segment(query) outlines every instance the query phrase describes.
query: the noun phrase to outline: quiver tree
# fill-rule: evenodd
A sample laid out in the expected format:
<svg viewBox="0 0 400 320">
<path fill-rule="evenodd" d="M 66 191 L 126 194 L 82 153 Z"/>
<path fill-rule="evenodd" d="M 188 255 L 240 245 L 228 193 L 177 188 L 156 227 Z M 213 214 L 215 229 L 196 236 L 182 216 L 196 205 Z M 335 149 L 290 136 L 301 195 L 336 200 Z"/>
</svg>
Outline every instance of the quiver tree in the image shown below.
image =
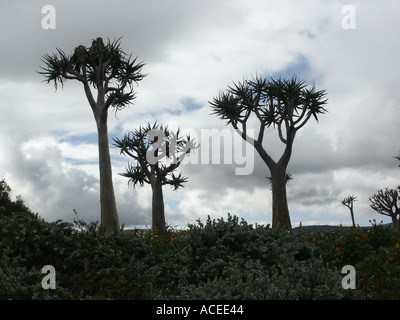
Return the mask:
<svg viewBox="0 0 400 320">
<path fill-rule="evenodd" d="M 146 183 L 151 185 L 152 191 L 152 230 L 158 234 L 165 234 L 166 228 L 162 185 L 171 185 L 176 190 L 181 187 L 188 179 L 180 174 L 176 176 L 174 172 L 179 166 L 185 157 L 193 150 L 198 147 L 189 136 L 181 137 L 179 128 L 176 133 L 166 127 L 154 123 L 152 126 L 149 124 L 125 135 L 122 140 L 114 139 L 115 145 L 121 149 L 121 154 L 132 158 L 133 162 L 128 164 L 125 172 L 120 175 L 129 178 L 129 182 L 133 182 L 135 187 L 138 183 L 141 187 Z"/>
<path fill-rule="evenodd" d="M 371 197 L 369 199 L 371 203 L 370 205 L 372 209 L 376 211 L 377 213 L 391 217 L 394 231 L 400 232 L 400 196 L 399 192 L 400 190 L 400 186 L 398 186 L 397 189 L 391 189 L 385 188 L 385 190 L 380 190 L 375 194 Z"/>
<path fill-rule="evenodd" d="M 125 108 L 135 97 L 134 86 L 146 76 L 141 73 L 144 63 L 137 63 L 135 59 L 123 52 L 120 47 L 120 39 L 104 44 L 102 38 L 96 38 L 88 48 L 82 45 L 77 46 L 72 55 L 65 54 L 62 50 L 57 48 L 57 53 L 43 55 L 44 66 L 39 74 L 43 74 L 47 83 L 53 81 L 56 89 L 58 84 L 64 85 L 65 80 L 76 80 L 82 83 L 86 97 L 93 112 L 97 127 L 98 137 L 100 184 L 101 226 L 104 232 L 119 231 L 119 221 L 116 206 L 112 178 L 112 172 L 109 148 L 107 121 L 109 108 L 113 107 L 115 111 Z"/>
<path fill-rule="evenodd" d="M 304 81 L 300 81 L 295 77 L 288 80 L 280 79 L 276 80 L 258 77 L 235 84 L 225 92 L 221 93 L 210 102 L 214 114 L 231 124 L 244 140 L 252 144 L 269 169 L 272 182 L 272 226 L 284 228 L 290 231 L 292 230 L 287 202 L 286 187 L 287 168 L 292 152 L 294 141 L 297 131 L 303 127 L 312 116 L 318 121 L 318 115 L 326 112 L 324 106 L 327 101 L 325 97 L 325 90 L 317 91 L 314 86 L 310 88 L 306 86 Z M 272 127 L 277 129 L 278 137 L 285 147 L 281 157 L 276 161 L 270 156 L 270 150 L 263 147 L 264 129 Z M 257 119 L 259 128 L 255 138 L 249 137 L 247 128 L 251 118 Z"/>
<path fill-rule="evenodd" d="M 352 222 L 352 226 L 355 227 L 356 227 L 354 215 L 354 201 L 358 201 L 356 199 L 357 197 L 353 195 L 349 195 L 339 202 L 342 204 L 342 205 L 348 207 L 350 211 Z"/>
</svg>

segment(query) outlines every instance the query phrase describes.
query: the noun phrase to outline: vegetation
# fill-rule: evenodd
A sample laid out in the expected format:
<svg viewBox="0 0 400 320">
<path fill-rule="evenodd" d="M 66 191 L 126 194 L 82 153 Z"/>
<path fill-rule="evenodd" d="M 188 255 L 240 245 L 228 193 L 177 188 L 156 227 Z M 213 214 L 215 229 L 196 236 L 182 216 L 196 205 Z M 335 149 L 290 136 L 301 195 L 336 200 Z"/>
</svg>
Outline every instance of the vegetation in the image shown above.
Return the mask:
<svg viewBox="0 0 400 320">
<path fill-rule="evenodd" d="M 173 173 L 188 152 L 196 147 L 190 137 L 186 139 L 156 124 L 139 129 L 125 136 L 123 140 L 114 139 L 122 153 L 131 157 L 134 161 L 123 175 L 135 184 L 150 183 L 153 189 L 153 230 L 120 231 L 111 175 L 111 167 L 107 128 L 108 109 L 121 110 L 135 98 L 133 84 L 142 80 L 144 76 L 141 72 L 143 65 L 125 54 L 120 48 L 119 40 L 104 44 L 102 38 L 97 38 L 89 48 L 79 45 L 70 57 L 58 48 L 56 54 L 44 56 L 41 74 L 56 87 L 67 80 L 76 80 L 82 83 L 97 124 L 99 149 L 101 224 L 79 220 L 69 224 L 60 220 L 50 223 L 31 212 L 19 196 L 15 202 L 10 197 L 11 189 L 4 180 L 0 180 L 0 299 L 264 299 L 400 299 L 400 250 L 399 195 L 396 189 L 381 190 L 370 198 L 372 208 L 379 213 L 392 217 L 395 231 L 373 221 L 370 228 L 355 227 L 353 207 L 356 196 L 346 197 L 341 203 L 350 209 L 353 227 L 312 233 L 292 233 L 292 229 L 286 195 L 286 184 L 293 177 L 287 171 L 296 134 L 313 116 L 318 122 L 318 115 L 326 113 L 325 90 L 318 91 L 295 78 L 289 80 L 256 78 L 236 84 L 210 102 L 215 114 L 233 126 L 243 139 L 252 144 L 270 170 L 273 200 L 272 226 L 252 225 L 229 214 L 227 219 L 200 221 L 184 230 L 166 230 L 162 186 L 169 183 L 176 189 L 183 186 L 188 179 Z M 277 128 L 280 141 L 286 146 L 278 162 L 274 161 L 263 146 L 264 130 L 272 126 Z M 42 288 L 42 267 L 52 265 L 56 271 L 56 289 Z M 349 265 L 354 266 L 356 273 L 356 289 L 344 289 L 342 268 Z M 251 115 L 259 122 L 259 132 L 254 139 L 249 137 L 247 125 Z M 163 157 L 169 158 L 170 164 L 158 162 Z M 93 95 L 92 90 L 97 90 L 97 101 Z"/>
<path fill-rule="evenodd" d="M 228 88 L 227 93 L 221 93 L 210 103 L 216 115 L 231 124 L 244 140 L 252 144 L 271 172 L 272 190 L 272 227 L 280 227 L 290 231 L 292 230 L 286 194 L 286 184 L 288 175 L 286 170 L 292 154 L 293 145 L 296 134 L 309 120 L 313 116 L 318 122 L 318 115 L 328 112 L 323 106 L 327 103 L 325 90 L 317 91 L 314 85 L 310 89 L 306 84 L 295 77 L 287 80 L 280 78 L 276 80 L 272 79 L 268 80 L 261 77 L 257 77 L 250 81 L 246 80 Z M 264 130 L 272 126 L 278 129 L 278 135 L 285 148 L 280 158 L 276 162 L 272 158 L 268 150 L 263 147 Z M 255 140 L 248 135 L 247 127 L 252 115 L 259 123 L 259 130 Z"/>
<path fill-rule="evenodd" d="M 293 234 L 280 229 L 267 226 L 254 226 L 229 214 L 227 219 L 200 221 L 184 230 L 170 230 L 162 236 L 147 230 L 113 233 L 106 233 L 95 223 L 86 223 L 79 219 L 73 224 L 60 221 L 50 223 L 28 212 L 12 212 L 4 207 L 3 199 L 0 203 L 0 253 L 0 299 L 235 299 L 400 299 L 400 237 L 398 233 L 375 223 L 369 229 L 355 228 L 341 228 L 336 231 L 324 231 Z M 341 285 L 343 276 L 340 272 L 344 265 L 353 265 L 357 271 L 356 290 L 344 290 Z M 53 265 L 56 271 L 56 289 L 42 289 L 41 282 L 44 276 L 40 269 L 45 265 Z"/>
<path fill-rule="evenodd" d="M 121 149 L 121 154 L 131 157 L 133 161 L 121 175 L 128 178 L 134 185 L 138 184 L 142 186 L 146 183 L 151 185 L 152 189 L 152 230 L 158 234 L 165 235 L 166 229 L 163 194 L 162 185 L 171 185 L 176 190 L 181 187 L 187 182 L 187 178 L 180 175 L 175 175 L 174 171 L 179 167 L 185 156 L 198 146 L 191 140 L 189 135 L 185 138 L 181 137 L 179 128 L 176 133 L 166 127 L 155 123 L 151 126 L 149 123 L 146 127 L 140 127 L 139 129 L 125 135 L 122 140 L 114 139 L 115 145 Z"/>
<path fill-rule="evenodd" d="M 48 84 L 53 81 L 56 89 L 59 83 L 63 86 L 66 80 L 76 80 L 82 83 L 86 97 L 93 112 L 97 127 L 98 137 L 100 184 L 101 226 L 107 232 L 116 231 L 120 228 L 113 187 L 111 162 L 109 148 L 107 123 L 109 107 L 120 110 L 130 104 L 135 97 L 134 84 L 142 80 L 146 76 L 141 73 L 144 63 L 135 63 L 137 58 L 133 59 L 121 50 L 119 39 L 104 45 L 103 38 L 96 38 L 88 48 L 82 45 L 76 47 L 73 54 L 69 56 L 57 47 L 57 54 L 44 55 L 42 61 L 44 65 L 39 73 L 43 75 Z M 97 98 L 93 94 L 92 90 L 97 91 Z"/>
<path fill-rule="evenodd" d="M 371 203 L 370 207 L 378 213 L 383 215 L 388 216 L 392 219 L 393 226 L 396 231 L 400 233 L 400 186 L 398 186 L 397 189 L 393 189 L 385 188 L 385 190 L 380 190 L 375 194 L 371 197 L 369 199 Z"/>
<path fill-rule="evenodd" d="M 358 200 L 355 199 L 358 198 L 354 195 L 349 195 L 344 198 L 344 199 L 340 201 L 341 205 L 345 206 L 346 207 L 350 210 L 351 220 L 352 218 L 352 226 L 355 227 L 356 227 L 354 215 L 354 202 Z"/>
<path fill-rule="evenodd" d="M 320 230 L 319 232 L 307 234 L 302 234 L 299 236 L 307 241 L 315 244 L 325 261 L 335 261 L 335 266 L 340 267 L 346 265 L 352 265 L 356 268 L 357 282 L 356 280 L 357 287 L 356 291 L 364 298 L 373 299 L 400 299 L 400 235 L 396 232 L 389 228 L 384 227 L 382 223 L 377 224 L 375 219 L 369 222 L 373 225 L 369 228 L 352 227 L 350 228 L 340 228 L 335 231 L 331 230 Z"/>
</svg>

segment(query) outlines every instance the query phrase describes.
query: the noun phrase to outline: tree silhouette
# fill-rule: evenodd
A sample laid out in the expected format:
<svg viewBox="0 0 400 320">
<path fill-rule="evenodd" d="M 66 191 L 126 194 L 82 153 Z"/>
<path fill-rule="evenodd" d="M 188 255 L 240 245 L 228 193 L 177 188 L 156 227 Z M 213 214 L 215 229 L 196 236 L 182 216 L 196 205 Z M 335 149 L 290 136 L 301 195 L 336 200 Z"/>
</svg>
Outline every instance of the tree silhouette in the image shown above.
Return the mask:
<svg viewBox="0 0 400 320">
<path fill-rule="evenodd" d="M 371 197 L 369 199 L 371 203 L 370 205 L 372 209 L 376 211 L 377 213 L 391 217 L 393 225 L 393 229 L 400 233 L 400 196 L 399 192 L 400 190 L 400 186 L 398 186 L 397 189 L 393 189 L 385 188 L 385 190 L 380 190 L 375 194 Z"/>
<path fill-rule="evenodd" d="M 42 61 L 44 65 L 39 73 L 43 75 L 48 83 L 53 81 L 56 89 L 58 84 L 64 85 L 65 80 L 77 80 L 83 84 L 85 94 L 93 113 L 97 125 L 99 157 L 100 185 L 101 227 L 106 232 L 119 231 L 119 222 L 112 181 L 112 171 L 109 148 L 107 121 L 109 108 L 113 107 L 115 111 L 125 108 L 135 97 L 134 86 L 146 76 L 141 73 L 144 63 L 137 63 L 135 59 L 123 52 L 120 47 L 120 39 L 104 44 L 102 38 L 96 38 L 88 48 L 82 45 L 77 46 L 72 55 L 65 54 L 62 50 L 57 48 L 57 53 L 43 55 Z M 95 94 L 92 90 L 98 91 L 95 99 Z"/>
<path fill-rule="evenodd" d="M 354 201 L 358 201 L 356 199 L 357 197 L 353 195 L 348 195 L 350 196 L 345 197 L 340 203 L 344 206 L 348 207 L 350 211 L 352 222 L 353 227 L 356 227 L 354 216 Z"/>
<path fill-rule="evenodd" d="M 122 140 L 114 139 L 115 145 L 121 149 L 121 154 L 129 156 L 133 159 L 133 163 L 128 164 L 126 171 L 120 175 L 130 179 L 129 182 L 133 182 L 134 186 L 138 184 L 142 186 L 146 183 L 150 184 L 152 188 L 152 231 L 161 235 L 165 234 L 166 228 L 162 186 L 167 184 L 172 186 L 176 190 L 181 187 L 188 179 L 180 174 L 177 177 L 174 172 L 182 162 L 185 156 L 198 147 L 194 141 L 188 135 L 184 138 L 180 136 L 179 128 L 176 133 L 161 125 L 154 123 L 152 126 L 149 124 L 125 135 Z"/>
<path fill-rule="evenodd" d="M 256 77 L 251 80 L 245 80 L 229 87 L 226 93 L 221 93 L 210 102 L 215 114 L 234 128 L 244 140 L 252 144 L 270 170 L 272 185 L 273 206 L 272 211 L 272 226 L 286 228 L 284 229 L 292 231 L 287 201 L 286 188 L 287 166 L 291 157 L 293 145 L 296 133 L 305 125 L 312 116 L 318 121 L 318 115 L 326 112 L 324 105 L 328 102 L 325 98 L 325 90 L 317 91 L 314 86 L 307 88 L 304 81 L 300 81 L 296 77 L 286 80 L 280 78 L 276 80 Z M 278 129 L 279 140 L 285 145 L 284 151 L 278 161 L 274 161 L 263 145 L 263 141 L 265 129 L 271 127 Z M 247 128 L 251 115 L 259 121 L 259 130 L 256 138 L 249 137 Z"/>
</svg>

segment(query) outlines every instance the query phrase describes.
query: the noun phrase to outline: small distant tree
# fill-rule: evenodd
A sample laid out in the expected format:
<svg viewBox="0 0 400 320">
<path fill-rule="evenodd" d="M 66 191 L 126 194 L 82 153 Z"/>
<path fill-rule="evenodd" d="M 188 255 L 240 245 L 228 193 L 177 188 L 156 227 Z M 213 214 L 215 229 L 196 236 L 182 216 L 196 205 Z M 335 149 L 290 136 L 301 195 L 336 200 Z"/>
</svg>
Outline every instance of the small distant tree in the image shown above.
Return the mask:
<svg viewBox="0 0 400 320">
<path fill-rule="evenodd" d="M 375 194 L 371 197 L 369 199 L 371 203 L 370 205 L 372 209 L 376 211 L 377 213 L 391 217 L 394 231 L 395 230 L 400 233 L 400 186 L 398 186 L 397 189 L 393 189 L 385 188 L 385 190 L 380 190 Z"/>
<path fill-rule="evenodd" d="M 250 81 L 246 80 L 229 87 L 225 93 L 221 93 L 210 102 L 214 114 L 231 124 L 244 140 L 252 144 L 269 169 L 272 183 L 272 227 L 280 227 L 292 231 L 286 192 L 287 172 L 287 167 L 291 157 L 296 133 L 308 122 L 311 117 L 318 121 L 318 115 L 326 113 L 324 106 L 327 102 L 325 90 L 316 90 L 315 86 L 307 87 L 304 81 L 300 81 L 295 77 L 287 80 L 279 78 L 278 80 L 257 77 Z M 272 158 L 269 148 L 264 147 L 263 142 L 265 128 L 277 128 L 278 137 L 285 147 L 283 153 L 277 161 Z M 251 115 L 259 124 L 259 131 L 254 139 L 249 137 L 247 129 L 251 122 Z"/>
<path fill-rule="evenodd" d="M 115 111 L 120 110 L 132 102 L 135 97 L 134 86 L 146 76 L 141 73 L 144 63 L 139 63 L 120 49 L 120 39 L 111 42 L 109 39 L 105 45 L 102 38 L 96 38 L 88 48 L 82 45 L 77 46 L 72 55 L 65 54 L 62 50 L 57 48 L 57 53 L 43 55 L 43 65 L 41 73 L 49 84 L 52 80 L 56 89 L 60 83 L 63 87 L 65 80 L 76 80 L 82 83 L 86 97 L 93 112 L 97 127 L 98 137 L 99 161 L 100 187 L 101 227 L 106 232 L 119 231 L 119 222 L 113 187 L 111 162 L 109 148 L 107 121 L 109 108 L 113 107 Z"/>
<path fill-rule="evenodd" d="M 142 127 L 125 135 L 122 140 L 114 139 L 115 145 L 121 149 L 121 154 L 132 158 L 133 162 L 128 165 L 125 172 L 120 175 L 129 178 L 129 182 L 133 182 L 134 186 L 138 184 L 142 186 L 146 183 L 151 185 L 152 189 L 152 230 L 158 234 L 165 234 L 166 228 L 162 185 L 171 185 L 176 190 L 189 180 L 180 174 L 175 176 L 174 171 L 178 168 L 187 154 L 199 146 L 188 136 L 182 138 L 179 129 L 175 132 L 154 122 L 153 126 L 149 124 L 145 127 Z"/>
<path fill-rule="evenodd" d="M 353 227 L 356 227 L 354 215 L 354 202 L 358 200 L 356 200 L 357 197 L 353 195 L 349 195 L 343 199 L 340 203 L 348 208 L 349 208 L 351 216 L 352 222 Z"/>
</svg>

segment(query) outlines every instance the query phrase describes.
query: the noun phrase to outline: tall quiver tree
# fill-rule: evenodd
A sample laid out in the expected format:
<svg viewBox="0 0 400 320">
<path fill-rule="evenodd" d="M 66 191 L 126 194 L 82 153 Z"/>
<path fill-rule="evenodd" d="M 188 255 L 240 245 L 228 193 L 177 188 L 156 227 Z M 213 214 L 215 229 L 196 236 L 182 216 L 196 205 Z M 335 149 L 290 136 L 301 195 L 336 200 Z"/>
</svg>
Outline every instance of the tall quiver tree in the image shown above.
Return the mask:
<svg viewBox="0 0 400 320">
<path fill-rule="evenodd" d="M 146 76 L 141 73 L 144 63 L 136 63 L 137 58 L 133 59 L 120 49 L 120 39 L 104 43 L 102 38 L 96 38 L 88 48 L 82 45 L 77 46 L 72 55 L 65 54 L 62 50 L 57 48 L 57 53 L 43 55 L 42 61 L 44 65 L 39 73 L 43 75 L 48 83 L 53 81 L 56 89 L 58 84 L 64 85 L 65 80 L 77 80 L 83 84 L 85 94 L 93 113 L 96 122 L 98 137 L 100 183 L 101 227 L 107 233 L 119 230 L 119 222 L 113 187 L 111 162 L 109 148 L 107 121 L 109 108 L 113 107 L 116 111 L 125 108 L 135 97 L 134 86 Z"/>
<path fill-rule="evenodd" d="M 292 230 L 287 200 L 286 187 L 287 167 L 292 154 L 293 145 L 296 134 L 308 121 L 313 116 L 318 122 L 318 115 L 327 112 L 323 105 L 327 103 L 325 90 L 317 91 L 314 86 L 308 88 L 304 82 L 294 77 L 288 80 L 280 79 L 276 80 L 257 77 L 250 80 L 236 83 L 225 92 L 221 93 L 210 102 L 215 114 L 232 125 L 245 141 L 252 144 L 269 169 L 272 183 L 272 226 Z M 269 151 L 263 145 L 263 141 L 265 129 L 271 127 L 278 129 L 278 135 L 280 140 L 285 146 L 283 153 L 277 161 L 273 160 Z M 250 119 L 255 117 L 259 123 L 259 131 L 255 138 L 251 138 L 248 134 L 247 126 Z"/>
<path fill-rule="evenodd" d="M 152 230 L 160 235 L 166 234 L 166 226 L 162 185 L 171 185 L 176 190 L 181 187 L 183 187 L 183 183 L 187 182 L 187 178 L 182 176 L 180 172 L 176 177 L 174 172 L 180 165 L 186 156 L 199 146 L 189 136 L 181 137 L 179 129 L 175 132 L 154 122 L 153 126 L 149 124 L 125 135 L 122 140 L 114 139 L 115 145 L 121 149 L 121 154 L 131 157 L 133 162 L 128 164 L 125 172 L 120 175 L 129 178 L 129 182 L 133 182 L 134 186 L 138 184 L 142 186 L 146 183 L 151 185 L 152 191 Z"/>
</svg>

